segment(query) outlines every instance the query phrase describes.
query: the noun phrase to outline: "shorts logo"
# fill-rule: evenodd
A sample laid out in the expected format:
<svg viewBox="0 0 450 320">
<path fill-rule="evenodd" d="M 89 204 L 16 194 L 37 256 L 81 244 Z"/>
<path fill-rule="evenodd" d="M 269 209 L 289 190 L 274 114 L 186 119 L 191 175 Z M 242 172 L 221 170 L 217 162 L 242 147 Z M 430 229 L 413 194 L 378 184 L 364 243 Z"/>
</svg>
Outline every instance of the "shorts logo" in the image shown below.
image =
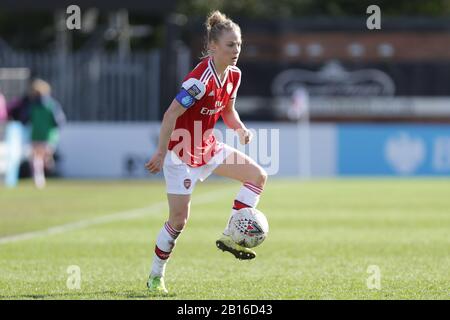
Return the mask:
<svg viewBox="0 0 450 320">
<path fill-rule="evenodd" d="M 187 189 L 189 189 L 191 185 L 191 179 L 185 179 L 184 182 L 184 187 Z"/>
<path fill-rule="evenodd" d="M 201 91 L 196 85 L 194 85 L 190 87 L 187 91 L 192 97 L 196 97 Z"/>
</svg>

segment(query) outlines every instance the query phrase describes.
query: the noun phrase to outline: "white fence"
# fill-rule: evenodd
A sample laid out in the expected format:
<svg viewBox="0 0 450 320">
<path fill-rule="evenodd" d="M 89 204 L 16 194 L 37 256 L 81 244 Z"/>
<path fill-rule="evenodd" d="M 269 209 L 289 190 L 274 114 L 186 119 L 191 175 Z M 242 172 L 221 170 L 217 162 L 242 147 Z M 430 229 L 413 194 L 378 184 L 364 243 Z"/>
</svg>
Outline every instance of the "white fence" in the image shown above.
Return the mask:
<svg viewBox="0 0 450 320">
<path fill-rule="evenodd" d="M 60 172 L 64 177 L 83 178 L 162 178 L 161 173 L 155 176 L 148 173 L 145 169 L 144 165 L 150 158 L 157 147 L 160 123 L 156 122 L 144 123 L 123 124 L 115 123 L 68 123 L 61 132 L 61 142 L 59 146 L 60 160 Z M 299 136 L 298 126 L 294 124 L 281 124 L 266 122 L 247 122 L 248 127 L 256 131 L 255 140 L 243 150 L 249 154 L 269 172 L 271 176 L 300 176 L 301 160 L 300 150 L 297 149 Z M 336 175 L 336 130 L 334 125 L 328 124 L 318 124 L 311 126 L 310 136 L 312 141 L 310 153 L 311 161 L 311 170 L 310 175 L 316 177 L 327 177 Z M 229 132 L 225 132 L 225 126 L 221 123 L 216 126 L 223 136 L 217 138 L 237 148 L 242 149 L 237 138 L 231 141 Z"/>
</svg>

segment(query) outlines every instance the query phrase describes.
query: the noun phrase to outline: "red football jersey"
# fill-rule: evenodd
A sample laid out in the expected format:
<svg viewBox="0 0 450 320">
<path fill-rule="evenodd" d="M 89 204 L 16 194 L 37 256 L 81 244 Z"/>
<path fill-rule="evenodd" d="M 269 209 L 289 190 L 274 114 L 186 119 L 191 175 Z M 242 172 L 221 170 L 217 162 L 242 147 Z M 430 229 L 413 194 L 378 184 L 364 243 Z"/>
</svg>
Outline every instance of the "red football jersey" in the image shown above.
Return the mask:
<svg viewBox="0 0 450 320">
<path fill-rule="evenodd" d="M 182 88 L 176 99 L 181 105 L 187 109 L 176 121 L 175 129 L 171 136 L 168 149 L 174 151 L 182 161 L 192 167 L 198 167 L 204 165 L 218 152 L 217 141 L 213 133 L 213 129 L 223 110 L 228 104 L 230 100 L 235 98 L 241 79 L 241 71 L 236 66 L 229 66 L 227 67 L 223 81 L 220 81 L 214 65 L 213 59 L 210 57 L 204 59 L 187 75 L 183 81 Z"/>
</svg>

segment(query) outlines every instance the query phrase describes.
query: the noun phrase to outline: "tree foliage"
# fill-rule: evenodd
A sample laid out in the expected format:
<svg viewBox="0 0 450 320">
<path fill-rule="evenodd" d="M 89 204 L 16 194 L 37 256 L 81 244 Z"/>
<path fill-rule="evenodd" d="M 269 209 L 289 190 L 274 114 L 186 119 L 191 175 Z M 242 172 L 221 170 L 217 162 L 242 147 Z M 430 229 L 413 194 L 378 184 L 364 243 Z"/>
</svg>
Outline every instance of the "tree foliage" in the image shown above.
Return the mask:
<svg viewBox="0 0 450 320">
<path fill-rule="evenodd" d="M 178 12 L 191 16 L 192 15 L 203 16 L 212 10 L 217 9 L 223 11 L 232 16 L 256 18 L 292 18 L 306 16 L 354 16 L 365 14 L 368 5 L 377 4 L 381 9 L 384 16 L 419 16 L 450 17 L 450 0 L 339 0 L 184 0 L 178 2 L 177 8 Z"/>
</svg>

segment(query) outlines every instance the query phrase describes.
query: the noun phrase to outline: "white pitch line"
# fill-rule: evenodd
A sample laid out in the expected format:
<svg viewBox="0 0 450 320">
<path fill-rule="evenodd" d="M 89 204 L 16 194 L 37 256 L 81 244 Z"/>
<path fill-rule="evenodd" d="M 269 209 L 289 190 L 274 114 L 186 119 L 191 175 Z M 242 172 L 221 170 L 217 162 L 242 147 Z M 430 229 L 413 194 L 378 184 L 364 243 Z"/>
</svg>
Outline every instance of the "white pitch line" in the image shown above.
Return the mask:
<svg viewBox="0 0 450 320">
<path fill-rule="evenodd" d="M 32 239 L 39 237 L 47 236 L 55 234 L 65 233 L 70 231 L 82 229 L 87 227 L 109 223 L 118 221 L 129 220 L 143 217 L 147 215 L 156 213 L 167 206 L 167 201 L 159 202 L 147 207 L 129 210 L 90 219 L 81 220 L 76 222 L 64 224 L 46 229 L 2 237 L 0 239 L 0 245 L 20 241 Z M 224 195 L 224 189 L 206 193 L 194 198 L 195 204 L 208 203 Z"/>
</svg>

